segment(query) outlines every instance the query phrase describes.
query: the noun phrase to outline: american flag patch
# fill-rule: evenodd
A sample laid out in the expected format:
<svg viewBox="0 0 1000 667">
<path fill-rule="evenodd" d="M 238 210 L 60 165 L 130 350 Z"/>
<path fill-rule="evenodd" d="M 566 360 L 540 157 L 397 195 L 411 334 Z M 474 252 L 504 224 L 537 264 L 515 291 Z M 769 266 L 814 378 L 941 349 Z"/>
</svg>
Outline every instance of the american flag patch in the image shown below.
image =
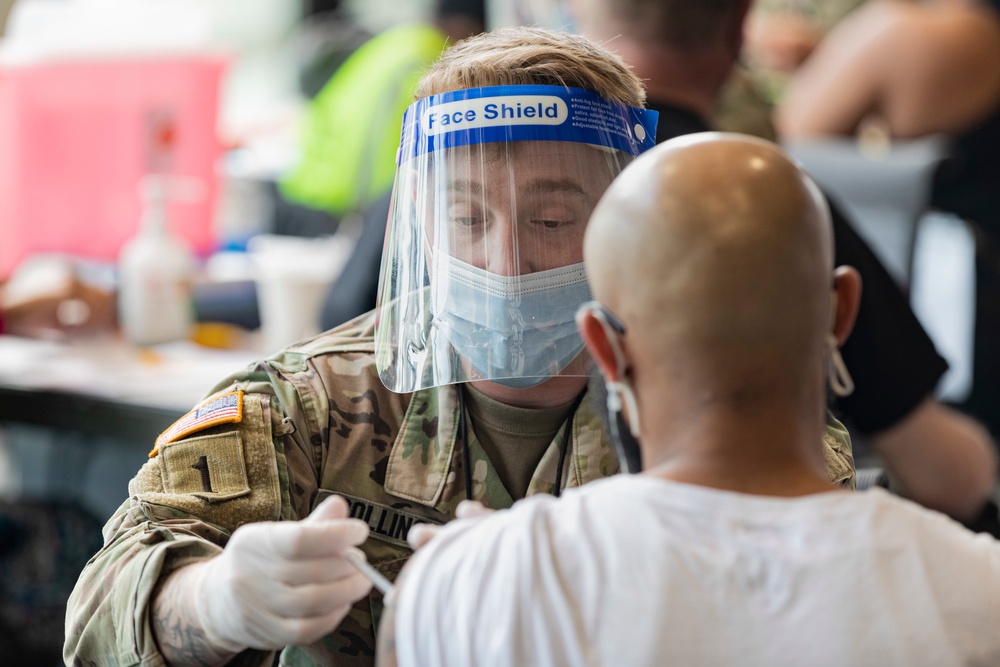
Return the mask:
<svg viewBox="0 0 1000 667">
<path fill-rule="evenodd" d="M 243 391 L 237 391 L 208 399 L 185 415 L 158 436 L 153 451 L 149 453 L 149 458 L 155 457 L 159 452 L 159 447 L 208 427 L 226 423 L 239 423 L 242 419 L 242 407 Z"/>
</svg>

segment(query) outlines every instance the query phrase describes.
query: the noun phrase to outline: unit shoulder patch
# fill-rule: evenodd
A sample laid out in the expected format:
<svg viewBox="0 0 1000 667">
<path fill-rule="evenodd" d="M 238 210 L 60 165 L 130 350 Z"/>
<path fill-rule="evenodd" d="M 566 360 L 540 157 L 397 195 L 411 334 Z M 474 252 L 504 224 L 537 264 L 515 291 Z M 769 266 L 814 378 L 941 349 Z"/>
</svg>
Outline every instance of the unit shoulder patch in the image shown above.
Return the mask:
<svg viewBox="0 0 1000 667">
<path fill-rule="evenodd" d="M 237 433 L 224 433 L 193 438 L 164 446 L 162 454 L 163 462 L 161 470 L 164 491 L 169 494 L 182 495 L 193 495 L 208 501 L 229 500 L 251 493 L 242 443 Z"/>
<path fill-rule="evenodd" d="M 227 423 L 238 423 L 242 421 L 243 415 L 243 391 L 235 391 L 229 393 L 208 398 L 178 420 L 158 436 L 154 448 L 149 454 L 149 458 L 154 458 L 159 452 L 162 446 L 180 439 L 209 427 Z"/>
</svg>

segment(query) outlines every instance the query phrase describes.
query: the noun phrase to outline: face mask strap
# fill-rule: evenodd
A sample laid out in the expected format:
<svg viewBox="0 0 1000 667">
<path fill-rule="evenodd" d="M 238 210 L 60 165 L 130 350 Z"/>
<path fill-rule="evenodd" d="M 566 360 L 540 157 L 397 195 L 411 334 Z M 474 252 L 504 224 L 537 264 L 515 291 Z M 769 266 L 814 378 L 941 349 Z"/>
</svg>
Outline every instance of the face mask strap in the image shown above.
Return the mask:
<svg viewBox="0 0 1000 667">
<path fill-rule="evenodd" d="M 839 350 L 835 336 L 832 333 L 828 335 L 827 342 L 829 350 L 828 367 L 828 374 L 830 389 L 837 397 L 846 397 L 853 393 L 855 385 Z"/>
<path fill-rule="evenodd" d="M 583 305 L 581 309 L 593 314 L 603 328 L 606 338 L 615 358 L 617 381 L 606 380 L 608 391 L 608 410 L 614 414 L 622 413 L 623 404 L 629 415 L 629 429 L 633 437 L 638 438 L 640 430 L 637 403 L 634 392 L 625 379 L 626 364 L 619 340 L 620 336 L 625 332 L 624 326 L 603 305 L 593 301 Z"/>
<path fill-rule="evenodd" d="M 590 301 L 580 306 L 580 312 L 589 312 L 597 319 L 605 333 L 606 338 L 611 346 L 616 361 L 616 374 L 620 377 L 624 377 L 625 371 L 625 362 L 624 357 L 617 338 L 625 333 L 624 325 L 597 301 Z"/>
<path fill-rule="evenodd" d="M 635 396 L 631 386 L 624 382 L 608 382 L 609 408 L 613 398 L 617 410 L 620 412 L 622 407 L 622 400 L 624 400 L 625 407 L 629 415 L 628 423 L 630 432 L 634 437 L 638 438 L 640 433 L 639 422 L 639 415 Z"/>
</svg>

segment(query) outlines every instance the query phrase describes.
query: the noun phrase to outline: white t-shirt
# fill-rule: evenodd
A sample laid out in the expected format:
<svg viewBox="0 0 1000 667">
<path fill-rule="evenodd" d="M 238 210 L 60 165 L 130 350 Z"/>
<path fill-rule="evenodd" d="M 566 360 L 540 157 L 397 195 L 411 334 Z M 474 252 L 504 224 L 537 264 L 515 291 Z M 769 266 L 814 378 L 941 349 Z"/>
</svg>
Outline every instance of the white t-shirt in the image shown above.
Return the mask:
<svg viewBox="0 0 1000 667">
<path fill-rule="evenodd" d="M 638 476 L 619 476 L 566 492 L 562 500 L 540 495 L 517 503 L 512 510 L 483 519 L 453 522 L 414 557 L 397 600 L 397 657 L 401 667 L 444 667 L 548 665 L 814 667 L 1000 665 L 1000 542 L 969 532 L 950 519 L 879 490 L 857 493 L 838 491 L 791 499 L 747 495 Z"/>
</svg>

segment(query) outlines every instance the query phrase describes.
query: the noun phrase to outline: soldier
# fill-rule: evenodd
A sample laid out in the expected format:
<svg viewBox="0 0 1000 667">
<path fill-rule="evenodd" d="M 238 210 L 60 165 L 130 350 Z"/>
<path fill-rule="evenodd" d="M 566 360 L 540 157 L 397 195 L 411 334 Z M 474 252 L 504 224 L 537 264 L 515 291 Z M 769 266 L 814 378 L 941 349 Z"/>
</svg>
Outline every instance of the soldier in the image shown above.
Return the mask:
<svg viewBox="0 0 1000 667">
<path fill-rule="evenodd" d="M 583 399 L 590 365 L 573 322 L 576 308 L 591 298 L 582 267 L 583 230 L 597 200 L 621 168 L 654 142 L 655 113 L 645 111 L 643 85 L 618 58 L 585 38 L 540 29 L 512 28 L 474 37 L 447 50 L 423 79 L 405 119 L 376 311 L 313 339 L 299 343 L 220 383 L 204 402 L 159 437 L 148 462 L 130 483 L 129 498 L 107 525 L 105 547 L 84 570 L 67 608 L 67 664 L 272 665 L 279 650 L 281 665 L 371 665 L 382 602 L 342 556 L 359 545 L 374 567 L 393 579 L 411 554 L 405 538 L 413 523 L 445 523 L 467 497 L 499 509 L 526 495 L 558 492 L 618 472 L 617 460 L 598 411 Z M 854 472 L 844 432 L 832 427 L 827 442 L 832 479 L 851 484 Z"/>
</svg>

